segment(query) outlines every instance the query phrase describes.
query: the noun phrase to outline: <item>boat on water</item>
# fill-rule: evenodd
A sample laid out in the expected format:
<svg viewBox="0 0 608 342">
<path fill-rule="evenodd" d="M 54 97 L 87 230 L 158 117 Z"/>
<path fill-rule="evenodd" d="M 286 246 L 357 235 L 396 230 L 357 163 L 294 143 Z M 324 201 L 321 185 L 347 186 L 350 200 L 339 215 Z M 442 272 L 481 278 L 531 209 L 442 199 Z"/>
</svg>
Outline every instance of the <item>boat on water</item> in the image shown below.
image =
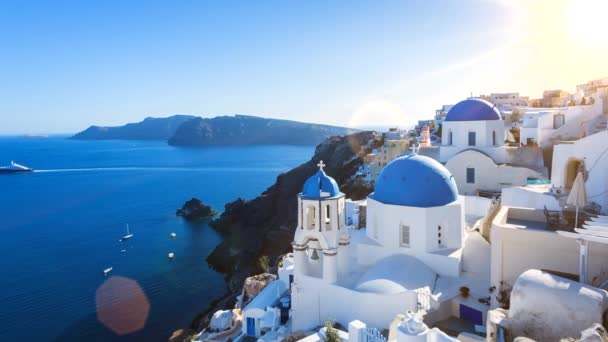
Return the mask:
<svg viewBox="0 0 608 342">
<path fill-rule="evenodd" d="M 104 277 L 105 276 L 107 276 L 113 269 L 113 267 L 110 267 L 103 270 Z"/>
<path fill-rule="evenodd" d="M 10 162 L 12 163 L 8 166 L 0 166 L 0 174 L 17 173 L 30 172 L 34 170 L 30 168 L 19 164 L 18 164 L 13 161 Z"/>
<path fill-rule="evenodd" d="M 174 257 L 174 253 L 172 252 L 171 252 L 168 254 L 168 258 L 171 259 L 175 258 Z"/>
<path fill-rule="evenodd" d="M 120 239 L 119 241 L 125 241 L 130 239 L 135 235 L 131 233 L 130 234 L 129 226 L 127 223 L 126 228 L 127 234 Z"/>
</svg>

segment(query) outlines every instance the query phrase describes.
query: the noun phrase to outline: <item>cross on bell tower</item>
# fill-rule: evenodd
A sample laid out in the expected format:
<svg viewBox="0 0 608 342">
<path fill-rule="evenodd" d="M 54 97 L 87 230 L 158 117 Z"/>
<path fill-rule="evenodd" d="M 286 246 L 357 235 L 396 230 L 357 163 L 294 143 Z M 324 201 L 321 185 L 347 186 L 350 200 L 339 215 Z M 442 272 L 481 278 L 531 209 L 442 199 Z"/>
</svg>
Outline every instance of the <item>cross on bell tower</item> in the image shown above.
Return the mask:
<svg viewBox="0 0 608 342">
<path fill-rule="evenodd" d="M 321 161 L 316 165 L 318 166 L 320 170 L 324 170 L 322 169 L 327 165 L 325 164 L 324 164 L 323 160 L 319 160 Z"/>
</svg>

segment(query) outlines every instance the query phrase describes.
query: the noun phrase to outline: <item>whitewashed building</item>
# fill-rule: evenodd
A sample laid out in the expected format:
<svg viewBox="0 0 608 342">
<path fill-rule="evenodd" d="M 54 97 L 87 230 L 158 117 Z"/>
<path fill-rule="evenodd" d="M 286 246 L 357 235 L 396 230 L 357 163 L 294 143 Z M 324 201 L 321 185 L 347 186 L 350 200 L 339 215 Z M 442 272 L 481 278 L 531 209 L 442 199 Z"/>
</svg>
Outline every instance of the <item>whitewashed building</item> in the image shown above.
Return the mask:
<svg viewBox="0 0 608 342">
<path fill-rule="evenodd" d="M 608 130 L 604 130 L 600 132 L 576 141 L 560 143 L 554 146 L 551 180 L 552 185 L 565 191 L 569 191 L 579 170 L 584 170 L 585 182 L 588 192 L 589 201 L 594 201 L 600 205 L 603 213 L 608 213 L 608 176 L 605 174 L 608 169 Z"/>
<path fill-rule="evenodd" d="M 567 338 L 578 338 L 583 331 L 597 324 L 602 324 L 608 308 L 608 292 L 591 286 L 535 269 L 525 271 L 519 275 L 513 286 L 510 296 L 510 306 L 509 310 L 499 309 L 489 311 L 487 324 L 488 342 L 500 341 L 509 338 L 522 337 L 529 338 L 535 341 L 561 341 Z M 585 341 L 600 341 L 604 339 L 591 339 Z"/>
<path fill-rule="evenodd" d="M 528 106 L 529 97 L 525 96 L 520 96 L 520 94 L 516 92 L 511 93 L 492 93 L 489 95 L 482 95 L 481 98 L 486 100 L 491 103 L 497 106 L 501 110 L 511 110 L 515 107 Z"/>
<path fill-rule="evenodd" d="M 502 188 L 515 185 L 525 185 L 530 178 L 545 178 L 546 171 L 541 150 L 536 147 L 514 147 L 505 145 L 506 127 L 499 111 L 496 106 L 484 100 L 476 98 L 470 98 L 456 104 L 448 113 L 443 123 L 441 147 L 421 148 L 419 153 L 431 156 L 444 164 L 455 178 L 461 195 L 477 195 L 479 191 L 499 192 Z"/>
<path fill-rule="evenodd" d="M 454 178 L 446 168 L 433 159 L 418 155 L 408 155 L 394 160 L 385 167 L 377 180 L 375 192 L 367 198 L 367 228 L 358 230 L 350 229 L 345 225 L 345 200 L 335 181 L 321 170 L 306 181 L 298 197 L 299 209 L 298 222 L 293 243 L 293 253 L 284 259 L 284 267 L 293 267 L 291 320 L 293 330 L 306 330 L 321 325 L 328 319 L 346 325 L 354 320 L 360 320 L 374 328 L 387 328 L 398 313 L 426 311 L 430 323 L 452 316 L 475 320 L 476 324 L 484 324 L 487 307 L 476 300 L 459 296 L 460 286 L 470 286 L 472 291 L 487 291 L 490 274 L 480 275 L 475 279 L 474 270 L 466 276 L 462 276 L 463 256 L 470 255 L 470 265 L 490 262 L 479 250 L 479 245 L 474 239 L 466 239 L 464 201 L 460 198 Z M 280 278 L 291 276 L 290 271 L 279 268 Z"/>
</svg>

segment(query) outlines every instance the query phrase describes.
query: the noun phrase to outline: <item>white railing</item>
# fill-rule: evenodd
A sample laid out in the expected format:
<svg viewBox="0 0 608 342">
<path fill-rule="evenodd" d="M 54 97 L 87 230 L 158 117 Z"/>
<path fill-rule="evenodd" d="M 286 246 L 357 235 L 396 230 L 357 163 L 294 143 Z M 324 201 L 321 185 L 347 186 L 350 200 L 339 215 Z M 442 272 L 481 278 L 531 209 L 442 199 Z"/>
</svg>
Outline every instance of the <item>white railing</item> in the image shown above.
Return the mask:
<svg viewBox="0 0 608 342">
<path fill-rule="evenodd" d="M 423 288 L 416 290 L 418 297 L 418 306 L 417 310 L 420 311 L 429 311 L 431 308 L 434 300 L 432 297 L 430 290 L 427 288 Z"/>
<path fill-rule="evenodd" d="M 378 329 L 374 328 L 365 328 L 363 332 L 363 342 L 387 342 L 387 338 L 382 335 Z"/>
</svg>

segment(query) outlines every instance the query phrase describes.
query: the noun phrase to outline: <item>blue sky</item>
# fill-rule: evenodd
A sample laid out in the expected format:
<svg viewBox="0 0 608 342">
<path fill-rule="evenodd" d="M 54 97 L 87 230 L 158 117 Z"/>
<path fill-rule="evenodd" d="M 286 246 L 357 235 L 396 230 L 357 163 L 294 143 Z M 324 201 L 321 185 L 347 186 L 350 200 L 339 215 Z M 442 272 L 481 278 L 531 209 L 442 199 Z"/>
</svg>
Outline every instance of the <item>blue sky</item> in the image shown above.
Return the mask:
<svg viewBox="0 0 608 342">
<path fill-rule="evenodd" d="M 608 75 L 607 66 L 565 75 L 559 69 L 574 67 L 576 56 L 552 66 L 535 59 L 540 54 L 523 43 L 521 31 L 522 6 L 496 1 L 312 1 L 15 1 L 0 1 L 0 133 L 54 133 L 79 131 L 92 124 L 117 125 L 140 120 L 148 116 L 165 116 L 180 113 L 210 116 L 239 113 L 341 125 L 409 125 L 415 120 L 430 117 L 435 109 L 445 103 L 453 103 L 470 95 L 498 91 L 518 91 L 537 98 L 545 88 L 564 88 L 572 91 L 577 83 Z"/>
</svg>

